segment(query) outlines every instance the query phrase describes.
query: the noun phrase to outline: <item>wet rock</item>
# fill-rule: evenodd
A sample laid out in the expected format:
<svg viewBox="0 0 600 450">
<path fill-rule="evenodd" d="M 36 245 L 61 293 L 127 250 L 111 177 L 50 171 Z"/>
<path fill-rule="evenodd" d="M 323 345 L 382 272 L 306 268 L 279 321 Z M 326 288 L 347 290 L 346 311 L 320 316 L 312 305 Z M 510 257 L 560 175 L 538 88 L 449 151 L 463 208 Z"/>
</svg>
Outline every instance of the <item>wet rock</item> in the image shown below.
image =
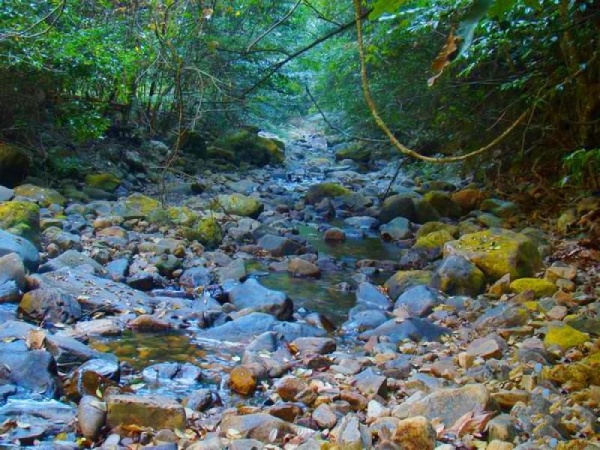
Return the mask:
<svg viewBox="0 0 600 450">
<path fill-rule="evenodd" d="M 417 416 L 402 420 L 398 423 L 392 438 L 393 442 L 400 445 L 403 450 L 433 450 L 436 444 L 436 433 L 428 418 L 421 416 Z"/>
<path fill-rule="evenodd" d="M 358 310 L 354 308 L 350 311 L 349 320 L 342 325 L 342 329 L 349 331 L 357 331 L 361 332 L 367 330 L 375 328 L 387 321 L 390 318 L 386 312 L 382 310 L 367 309 L 367 310 L 362 309 Z"/>
<path fill-rule="evenodd" d="M 337 421 L 337 417 L 329 405 L 324 403 L 325 404 L 321 404 L 313 411 L 311 416 L 319 426 L 320 428 L 325 429 L 332 429 L 336 425 Z"/>
<path fill-rule="evenodd" d="M 335 198 L 350 194 L 352 192 L 344 187 L 336 183 L 324 182 L 325 183 L 316 184 L 311 186 L 306 193 L 305 198 L 305 202 L 308 204 L 313 205 L 317 204 L 326 198 Z"/>
<path fill-rule="evenodd" d="M 94 272 L 98 274 L 104 273 L 104 268 L 93 259 L 82 253 L 76 250 L 68 250 L 55 258 L 42 265 L 39 270 L 40 273 L 55 271 L 64 268 L 78 268 L 76 267 L 87 265 L 93 268 Z"/>
<path fill-rule="evenodd" d="M 302 408 L 294 403 L 286 402 L 284 403 L 278 403 L 269 408 L 269 414 L 286 421 L 287 422 L 293 423 L 296 418 L 302 414 Z"/>
<path fill-rule="evenodd" d="M 140 332 L 162 332 L 171 330 L 173 327 L 170 323 L 162 319 L 157 316 L 146 314 L 142 314 L 127 323 L 128 328 Z"/>
<path fill-rule="evenodd" d="M 357 305 L 364 305 L 370 309 L 390 310 L 392 306 L 391 300 L 384 294 L 380 288 L 368 282 L 363 282 L 359 284 L 356 293 L 356 301 Z"/>
<path fill-rule="evenodd" d="M 10 253 L 14 253 L 18 254 L 27 269 L 34 272 L 38 267 L 40 260 L 40 256 L 38 251 L 32 243 L 26 239 L 1 229 L 0 230 L 0 257 Z"/>
<path fill-rule="evenodd" d="M 481 270 L 467 259 L 458 255 L 451 255 L 444 259 L 443 263 L 435 272 L 431 281 L 431 285 L 449 295 L 468 295 L 475 296 L 483 292 L 485 288 L 485 276 Z"/>
<path fill-rule="evenodd" d="M 480 384 L 473 384 L 458 388 L 448 388 L 439 390 L 430 394 L 421 400 L 416 401 L 407 406 L 402 405 L 394 409 L 393 414 L 396 417 L 402 418 L 418 416 L 423 416 L 430 420 L 438 419 L 447 427 L 451 427 L 455 422 L 465 414 L 472 411 L 496 411 L 497 407 L 494 403 L 486 387 Z"/>
<path fill-rule="evenodd" d="M 120 379 L 120 366 L 117 360 L 111 360 L 107 358 L 95 358 L 87 361 L 78 367 L 67 376 L 63 384 L 66 396 L 70 399 L 75 401 L 86 395 L 97 396 L 97 391 L 104 392 L 109 386 L 116 386 Z"/>
<path fill-rule="evenodd" d="M 380 234 L 383 240 L 390 241 L 395 241 L 400 240 L 407 239 L 411 238 L 413 234 L 411 229 L 409 220 L 403 217 L 396 217 L 386 224 L 382 225 L 380 228 Z"/>
<path fill-rule="evenodd" d="M 45 231 L 42 233 L 43 239 L 47 246 L 54 245 L 62 251 L 72 250 L 76 250 L 80 251 L 82 249 L 81 238 L 79 235 L 65 231 L 53 226 L 43 230 Z"/>
<path fill-rule="evenodd" d="M 229 293 L 229 301 L 239 309 L 244 309 L 255 312 L 264 312 L 272 315 L 281 320 L 290 319 L 293 311 L 293 303 L 285 293 L 263 287 L 256 279 L 250 278 L 247 281 L 234 287 Z"/>
<path fill-rule="evenodd" d="M 480 209 L 481 202 L 487 198 L 487 194 L 479 189 L 470 188 L 466 188 L 453 193 L 451 196 L 452 201 L 459 205 L 464 213 L 466 213 L 473 210 Z"/>
<path fill-rule="evenodd" d="M 433 289 L 423 285 L 418 285 L 409 288 L 399 296 L 394 305 L 394 309 L 401 308 L 407 311 L 411 317 L 423 317 L 432 312 L 434 308 L 442 302 L 443 298 L 439 293 Z"/>
<path fill-rule="evenodd" d="M 165 363 L 154 364 L 145 368 L 142 372 L 142 376 L 145 381 L 149 383 L 165 383 L 171 381 L 178 382 L 182 384 L 191 385 L 199 381 L 202 377 L 201 369 L 195 365 L 188 363 L 165 362 Z"/>
<path fill-rule="evenodd" d="M 440 191 L 430 191 L 425 194 L 424 199 L 427 202 L 436 209 L 440 216 L 445 217 L 457 218 L 461 216 L 462 211 L 459 205 L 453 201 L 451 197 L 448 193 Z"/>
<path fill-rule="evenodd" d="M 56 362 L 50 353 L 44 350 L 28 350 L 24 343 L 18 342 L 4 343 L 0 344 L 0 366 L 7 368 L 6 379 L 2 380 L 5 383 L 11 383 L 34 393 L 50 398 L 57 398 L 60 393 L 60 386 L 57 373 Z"/>
<path fill-rule="evenodd" d="M 18 312 L 23 315 L 26 319 L 38 323 L 46 322 L 49 323 L 72 323 L 78 320 L 82 317 L 82 308 L 73 296 L 56 290 L 45 288 L 40 288 L 28 292 L 24 295 L 19 305 Z"/>
<path fill-rule="evenodd" d="M 96 276 L 81 270 L 65 268 L 58 270 L 34 276 L 41 287 L 58 290 L 77 298 L 84 313 L 97 312 L 119 313 L 134 310 L 140 313 L 146 312 L 151 313 L 151 308 L 147 305 L 152 304 L 152 299 L 148 295 L 117 282 Z"/>
<path fill-rule="evenodd" d="M 106 272 L 109 278 L 114 281 L 120 282 L 124 282 L 128 274 L 130 263 L 129 258 L 120 258 L 109 262 L 105 267 Z"/>
<path fill-rule="evenodd" d="M 381 223 L 385 224 L 397 217 L 402 217 L 407 219 L 413 223 L 417 220 L 413 200 L 411 197 L 404 194 L 397 194 L 385 199 L 379 214 L 379 219 Z"/>
<path fill-rule="evenodd" d="M 485 212 L 489 212 L 499 217 L 506 219 L 517 216 L 520 212 L 518 205 L 512 202 L 498 199 L 494 198 L 487 198 L 481 202 L 479 209 Z"/>
<path fill-rule="evenodd" d="M 332 227 L 332 228 L 327 229 L 324 234 L 323 239 L 327 242 L 344 242 L 346 239 L 346 233 L 341 229 L 336 227 Z"/>
<path fill-rule="evenodd" d="M 373 230 L 377 228 L 379 224 L 379 222 L 376 218 L 368 216 L 355 216 L 344 219 L 344 225 L 350 228 L 362 230 Z"/>
<path fill-rule="evenodd" d="M 366 340 L 373 336 L 382 337 L 392 343 L 396 344 L 405 339 L 410 339 L 417 342 L 422 341 L 438 341 L 444 335 L 449 333 L 449 330 L 434 324 L 426 319 L 414 318 L 410 318 L 399 322 L 395 319 L 389 320 L 376 328 L 359 334 L 359 339 Z"/>
<path fill-rule="evenodd" d="M 231 390 L 242 395 L 247 396 L 254 394 L 258 383 L 258 379 L 256 371 L 247 366 L 236 366 L 231 370 L 229 377 L 229 385 Z"/>
<path fill-rule="evenodd" d="M 243 259 L 239 258 L 234 260 L 228 264 L 224 267 L 220 267 L 215 270 L 217 277 L 221 284 L 228 280 L 239 281 L 246 278 L 247 274 L 245 264 Z"/>
<path fill-rule="evenodd" d="M 283 401 L 301 401 L 308 405 L 312 404 L 316 399 L 317 396 L 303 380 L 293 377 L 284 377 L 276 382 L 274 386 L 278 395 L 280 396 Z"/>
<path fill-rule="evenodd" d="M 512 304 L 501 304 L 488 310 L 477 319 L 474 323 L 475 328 L 478 330 L 484 330 L 498 328 L 507 328 L 525 325 L 531 319 L 531 312 L 526 308 L 520 305 Z"/>
<path fill-rule="evenodd" d="M 255 219 L 261 214 L 264 209 L 264 205 L 258 200 L 256 198 L 237 193 L 226 195 L 219 195 L 213 209 L 221 210 L 227 214 L 239 216 L 248 217 Z"/>
<path fill-rule="evenodd" d="M 10 200 L 14 197 L 14 190 L 4 186 L 0 185 L 0 202 L 4 202 Z"/>
<path fill-rule="evenodd" d="M 269 252 L 276 257 L 286 256 L 298 254 L 302 246 L 297 242 L 291 239 L 281 236 L 266 234 L 258 240 L 257 245 L 264 250 Z"/>
<path fill-rule="evenodd" d="M 415 243 L 413 247 L 415 249 L 428 250 L 440 248 L 447 242 L 451 241 L 455 238 L 446 230 L 440 230 L 438 231 L 433 231 L 429 233 L 418 238 Z"/>
<path fill-rule="evenodd" d="M 336 344 L 335 340 L 330 338 L 310 337 L 302 337 L 294 340 L 291 344 L 300 354 L 318 354 L 323 355 L 333 353 L 336 349 Z"/>
<path fill-rule="evenodd" d="M 22 293 L 26 288 L 25 267 L 21 258 L 17 253 L 10 253 L 0 258 L 0 303 L 9 302 L 17 302 L 20 300 Z"/>
<path fill-rule="evenodd" d="M 65 206 L 66 200 L 57 190 L 42 187 L 31 184 L 23 184 L 14 188 L 15 194 L 16 197 L 23 198 L 38 204 L 42 207 L 49 207 L 53 205 Z"/>
<path fill-rule="evenodd" d="M 171 429 L 184 429 L 186 422 L 185 410 L 179 403 L 172 399 L 156 395 L 151 397 L 132 395 L 117 394 L 108 396 L 106 400 L 107 408 L 107 424 L 112 428 L 119 426 L 134 425 L 152 428 L 156 430 L 168 428 Z"/>
<path fill-rule="evenodd" d="M 335 437 L 338 447 L 342 450 L 356 450 L 360 449 L 371 448 L 372 444 L 372 439 L 369 431 L 366 426 L 361 424 L 357 416 L 353 415 L 346 415 L 341 421 L 337 427 L 331 432 Z"/>
<path fill-rule="evenodd" d="M 183 403 L 185 407 L 190 409 L 194 411 L 204 411 L 212 405 L 213 401 L 213 394 L 210 390 L 206 389 L 200 389 L 195 391 L 194 391 L 187 396 Z"/>
<path fill-rule="evenodd" d="M 432 273 L 426 270 L 408 270 L 404 271 L 398 271 L 386 281 L 384 285 L 390 298 L 395 299 L 409 287 L 417 285 L 427 285 L 431 281 Z"/>
<path fill-rule="evenodd" d="M 475 264 L 490 280 L 495 281 L 508 272 L 513 279 L 530 276 L 541 267 L 541 259 L 537 248 L 527 237 L 511 231 L 502 229 L 491 229 L 485 231 L 463 235 L 459 240 L 446 243 L 444 247 L 444 256 L 455 255 L 461 255 Z"/>
<path fill-rule="evenodd" d="M 227 435 L 234 436 L 237 438 L 250 438 L 255 439 L 261 442 L 268 442 L 274 444 L 281 443 L 286 434 L 295 434 L 296 427 L 284 421 L 269 414 L 261 413 L 257 413 L 238 416 L 239 415 L 226 415 L 221 422 L 220 427 L 223 432 Z"/>
<path fill-rule="evenodd" d="M 160 202 L 142 194 L 136 193 L 120 200 L 115 204 L 110 206 L 110 213 L 113 215 L 124 217 L 124 220 L 137 219 L 144 219 L 154 211 L 161 208 Z"/>
<path fill-rule="evenodd" d="M 47 349 L 53 356 L 61 370 L 82 364 L 93 359 L 104 359 L 108 361 L 117 361 L 114 355 L 97 351 L 85 344 L 71 337 L 57 334 L 46 336 L 45 344 Z"/>
<path fill-rule="evenodd" d="M 288 271 L 292 276 L 301 278 L 305 277 L 309 277 L 318 278 L 321 276 L 321 271 L 318 266 L 304 259 L 295 257 L 289 260 L 288 267 Z"/>
<path fill-rule="evenodd" d="M 80 401 L 78 407 L 78 412 L 77 416 L 80 429 L 83 436 L 93 441 L 98 437 L 101 429 L 104 425 L 106 420 L 106 404 L 95 397 L 90 395 L 84 395 Z"/>
<path fill-rule="evenodd" d="M 429 222 L 438 221 L 442 218 L 438 212 L 429 202 L 422 198 L 415 198 L 413 200 L 415 212 L 415 218 L 414 222 L 419 224 L 423 224 Z"/>
</svg>

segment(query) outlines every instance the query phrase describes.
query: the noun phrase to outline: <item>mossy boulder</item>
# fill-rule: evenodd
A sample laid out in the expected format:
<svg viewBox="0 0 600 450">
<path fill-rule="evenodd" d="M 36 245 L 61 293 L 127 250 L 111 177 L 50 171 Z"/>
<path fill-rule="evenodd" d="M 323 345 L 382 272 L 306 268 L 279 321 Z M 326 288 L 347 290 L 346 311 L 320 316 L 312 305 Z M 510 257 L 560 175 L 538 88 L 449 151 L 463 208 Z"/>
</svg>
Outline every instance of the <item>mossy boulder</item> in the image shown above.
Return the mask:
<svg viewBox="0 0 600 450">
<path fill-rule="evenodd" d="M 447 242 L 454 240 L 455 238 L 448 230 L 442 229 L 443 230 L 434 231 L 418 238 L 414 245 L 414 248 L 425 249 L 431 249 L 441 247 Z"/>
<path fill-rule="evenodd" d="M 351 194 L 352 191 L 336 183 L 328 182 L 311 185 L 305 195 L 305 202 L 308 204 L 316 204 L 320 203 L 323 199 L 328 198 L 335 198 L 340 197 Z"/>
<path fill-rule="evenodd" d="M 385 224 L 397 217 L 403 217 L 412 222 L 416 222 L 416 214 L 412 194 L 396 194 L 385 199 L 381 208 L 379 215 L 380 222 Z"/>
<path fill-rule="evenodd" d="M 223 233 L 221 228 L 219 224 L 216 219 L 212 217 L 208 217 L 200 220 L 196 229 L 197 233 L 194 238 L 207 247 L 212 248 L 218 247 L 221 242 L 223 238 Z"/>
<path fill-rule="evenodd" d="M 532 276 L 542 265 L 541 257 L 534 243 L 526 237 L 518 233 L 508 230 L 494 228 L 484 231 L 463 235 L 460 239 L 448 242 L 444 246 L 444 257 L 454 254 L 461 255 L 475 264 L 486 276 L 490 281 L 494 281 L 509 273 L 512 279 L 515 279 Z"/>
<path fill-rule="evenodd" d="M 428 202 L 424 198 L 413 199 L 415 214 L 415 222 L 419 224 L 423 224 L 429 222 L 439 221 L 441 218 L 441 216 L 435 208 Z"/>
<path fill-rule="evenodd" d="M 432 272 L 425 270 L 410 270 L 406 271 L 398 271 L 386 281 L 384 285 L 390 298 L 394 300 L 407 289 L 410 287 L 418 285 L 427 285 L 430 283 L 432 276 Z"/>
<path fill-rule="evenodd" d="M 416 237 L 419 238 L 427 235 L 434 232 L 439 231 L 445 230 L 451 235 L 456 238 L 459 234 L 459 228 L 455 225 L 449 224 L 437 221 L 432 221 L 423 224 L 416 232 Z"/>
<path fill-rule="evenodd" d="M 0 203 L 0 228 L 18 236 L 20 236 L 39 246 L 40 240 L 40 217 L 39 213 L 40 209 L 37 204 L 25 201 L 10 201 Z"/>
<path fill-rule="evenodd" d="M 596 386 L 600 386 L 600 353 L 595 353 L 590 356 L 582 360 L 577 362 L 545 367 L 542 369 L 541 378 L 547 380 L 563 385 L 567 385 L 571 391 L 584 389 L 592 385 Z"/>
<path fill-rule="evenodd" d="M 486 285 L 485 276 L 480 269 L 464 257 L 456 255 L 451 255 L 443 261 L 441 265 L 434 274 L 430 285 L 445 293 L 451 295 L 464 295 L 475 296 L 483 292 Z"/>
<path fill-rule="evenodd" d="M 31 184 L 24 184 L 14 188 L 16 198 L 17 197 L 27 199 L 38 204 L 42 207 L 47 207 L 54 204 L 64 206 L 66 202 L 66 198 L 56 190 L 42 187 Z"/>
<path fill-rule="evenodd" d="M 521 293 L 527 291 L 533 291 L 536 298 L 552 296 L 557 290 L 557 286 L 549 280 L 533 278 L 521 278 L 511 282 L 510 286 L 510 290 L 515 293 Z"/>
<path fill-rule="evenodd" d="M 513 217 L 519 214 L 520 210 L 517 204 L 509 201 L 506 201 L 494 198 L 489 198 L 482 201 L 480 205 L 480 208 L 482 211 L 489 212 L 495 215 L 504 219 L 508 219 Z"/>
<path fill-rule="evenodd" d="M 28 174 L 30 169 L 30 161 L 26 152 L 19 147 L 11 144 L 4 143 L 0 143 L 0 183 L 5 186 L 10 188 L 14 187 L 24 180 Z"/>
<path fill-rule="evenodd" d="M 189 208 L 184 206 L 174 206 L 166 209 L 157 208 L 153 210 L 148 214 L 147 219 L 151 223 L 159 225 L 172 225 L 188 227 L 193 227 L 197 222 L 199 218 L 198 214 Z"/>
<path fill-rule="evenodd" d="M 473 188 L 467 188 L 459 191 L 455 192 L 451 195 L 451 199 L 457 204 L 458 204 L 465 213 L 479 208 L 483 200 L 487 199 L 487 194 L 479 189 Z"/>
<path fill-rule="evenodd" d="M 338 149 L 335 156 L 336 161 L 340 161 L 345 159 L 349 159 L 360 163 L 364 163 L 368 162 L 371 156 L 371 152 L 369 148 L 363 143 L 351 143 Z"/>
<path fill-rule="evenodd" d="M 213 153 L 214 155 L 216 149 L 220 149 L 226 152 L 232 153 L 234 157 L 234 162 L 238 163 L 243 161 L 254 165 L 261 166 L 269 164 L 281 164 L 284 160 L 285 156 L 284 151 L 285 146 L 282 142 L 275 139 L 267 138 L 260 136 L 254 132 L 249 130 L 240 130 L 221 137 L 215 141 L 213 145 L 208 150 L 208 154 Z"/>
<path fill-rule="evenodd" d="M 161 208 L 161 205 L 159 201 L 142 194 L 137 193 L 129 196 L 114 205 L 112 213 L 114 215 L 121 216 L 126 220 L 136 218 L 146 218 L 157 209 Z"/>
<path fill-rule="evenodd" d="M 452 200 L 451 196 L 447 193 L 442 191 L 430 191 L 425 194 L 424 199 L 427 202 L 443 217 L 457 218 L 461 216 L 462 210 L 460 206 Z"/>
<path fill-rule="evenodd" d="M 554 347 L 558 347 L 563 350 L 582 345 L 591 340 L 589 335 L 561 322 L 549 324 L 546 335 L 544 339 L 544 344 L 546 348 Z"/>
<path fill-rule="evenodd" d="M 88 187 L 110 192 L 114 191 L 122 182 L 120 178 L 113 174 L 109 173 L 97 173 L 95 174 L 88 174 L 85 179 L 85 181 Z"/>
<path fill-rule="evenodd" d="M 213 210 L 220 211 L 230 215 L 234 215 L 246 217 L 250 217 L 255 219 L 261 214 L 264 209 L 264 204 L 257 199 L 252 197 L 237 193 L 224 195 L 219 195 L 211 207 Z"/>
</svg>

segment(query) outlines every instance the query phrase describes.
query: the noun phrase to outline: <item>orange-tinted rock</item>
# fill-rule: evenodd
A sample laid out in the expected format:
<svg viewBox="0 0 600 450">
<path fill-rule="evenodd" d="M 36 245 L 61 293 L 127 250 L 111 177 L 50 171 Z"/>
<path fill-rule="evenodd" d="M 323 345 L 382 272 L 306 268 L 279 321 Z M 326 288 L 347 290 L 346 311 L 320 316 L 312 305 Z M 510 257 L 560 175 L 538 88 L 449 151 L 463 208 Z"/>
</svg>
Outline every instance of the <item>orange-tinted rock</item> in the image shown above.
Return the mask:
<svg viewBox="0 0 600 450">
<path fill-rule="evenodd" d="M 244 366 L 237 366 L 231 371 L 230 376 L 230 387 L 233 391 L 238 393 L 242 395 L 251 395 L 255 392 L 257 385 L 257 378 L 254 371 Z"/>
</svg>

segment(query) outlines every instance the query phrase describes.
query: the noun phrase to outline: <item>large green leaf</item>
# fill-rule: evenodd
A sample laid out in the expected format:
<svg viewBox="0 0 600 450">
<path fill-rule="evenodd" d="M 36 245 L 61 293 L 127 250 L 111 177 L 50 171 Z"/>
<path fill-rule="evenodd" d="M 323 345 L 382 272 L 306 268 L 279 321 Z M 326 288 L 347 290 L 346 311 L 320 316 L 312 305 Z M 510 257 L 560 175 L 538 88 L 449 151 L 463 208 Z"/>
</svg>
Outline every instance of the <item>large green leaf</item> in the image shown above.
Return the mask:
<svg viewBox="0 0 600 450">
<path fill-rule="evenodd" d="M 383 14 L 396 12 L 398 8 L 399 8 L 409 0 L 377 0 L 373 7 L 372 11 L 369 15 L 369 20 L 375 20 L 382 16 Z"/>
<path fill-rule="evenodd" d="M 472 44 L 474 35 L 475 29 L 481 19 L 488 11 L 492 4 L 503 1 L 505 0 L 474 0 L 470 7 L 465 14 L 462 19 L 456 34 L 460 39 L 460 46 L 459 55 L 463 55 Z"/>
<path fill-rule="evenodd" d="M 489 9 L 487 14 L 491 17 L 500 17 L 512 8 L 516 2 L 516 0 L 495 0 L 493 5 Z M 533 3 L 533 4 L 537 3 L 539 7 L 539 2 L 533 1 L 525 1 L 525 3 Z"/>
</svg>

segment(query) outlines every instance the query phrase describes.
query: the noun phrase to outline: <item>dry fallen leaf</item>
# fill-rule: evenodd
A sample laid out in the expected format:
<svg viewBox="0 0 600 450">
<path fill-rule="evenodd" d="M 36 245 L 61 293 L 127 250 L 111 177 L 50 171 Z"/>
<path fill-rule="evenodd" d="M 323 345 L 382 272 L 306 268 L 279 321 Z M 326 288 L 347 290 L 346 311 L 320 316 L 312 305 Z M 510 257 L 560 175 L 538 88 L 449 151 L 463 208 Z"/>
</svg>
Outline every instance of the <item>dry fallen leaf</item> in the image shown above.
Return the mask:
<svg viewBox="0 0 600 450">
<path fill-rule="evenodd" d="M 437 80 L 442 74 L 445 69 L 449 66 L 458 49 L 458 44 L 460 41 L 460 37 L 454 35 L 454 29 L 450 33 L 444 46 L 432 64 L 432 68 L 436 75 L 428 79 L 428 86 L 433 86 Z"/>
</svg>

